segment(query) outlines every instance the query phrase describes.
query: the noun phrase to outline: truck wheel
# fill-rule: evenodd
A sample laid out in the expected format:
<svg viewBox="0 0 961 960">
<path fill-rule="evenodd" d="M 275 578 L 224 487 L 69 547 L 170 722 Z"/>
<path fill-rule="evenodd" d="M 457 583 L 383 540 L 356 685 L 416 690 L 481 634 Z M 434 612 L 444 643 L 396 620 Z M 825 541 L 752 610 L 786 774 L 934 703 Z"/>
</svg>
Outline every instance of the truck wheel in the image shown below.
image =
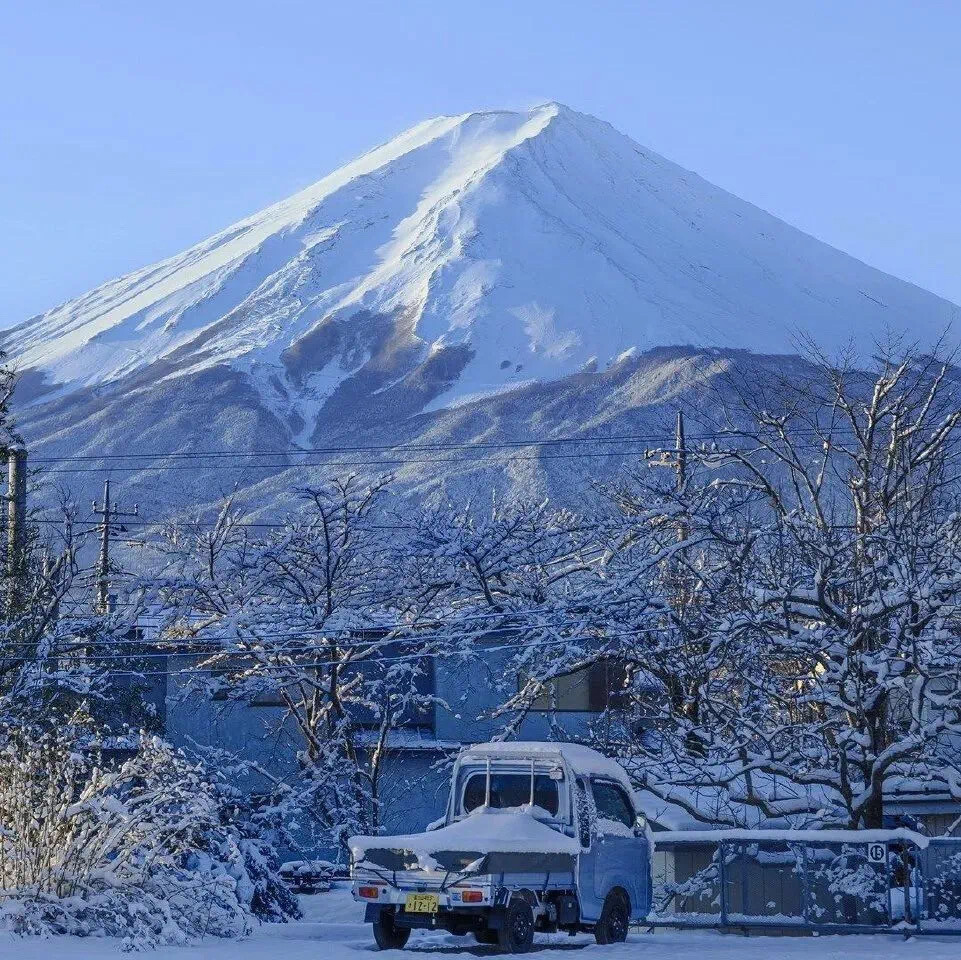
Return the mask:
<svg viewBox="0 0 961 960">
<path fill-rule="evenodd" d="M 534 919 L 533 910 L 528 900 L 518 897 L 513 897 L 508 906 L 503 919 L 503 924 L 498 933 L 498 944 L 503 951 L 513 953 L 520 953 L 527 952 L 533 944 L 534 926 Z"/>
<path fill-rule="evenodd" d="M 595 927 L 595 938 L 597 943 L 604 945 L 626 941 L 629 926 L 630 912 L 629 903 L 626 896 L 618 889 L 608 894 L 603 905 L 601 916 Z"/>
<path fill-rule="evenodd" d="M 379 950 L 396 949 L 402 949 L 408 941 L 410 936 L 410 929 L 395 926 L 393 912 L 388 910 L 381 910 L 377 918 L 372 924 L 375 941 Z"/>
</svg>

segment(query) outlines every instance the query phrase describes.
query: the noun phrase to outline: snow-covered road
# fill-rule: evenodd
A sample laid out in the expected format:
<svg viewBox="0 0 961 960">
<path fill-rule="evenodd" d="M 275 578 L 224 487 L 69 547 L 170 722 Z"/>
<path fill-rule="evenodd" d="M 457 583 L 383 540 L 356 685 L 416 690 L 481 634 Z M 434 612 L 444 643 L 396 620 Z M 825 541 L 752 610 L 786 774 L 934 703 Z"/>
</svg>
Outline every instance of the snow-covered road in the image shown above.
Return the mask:
<svg viewBox="0 0 961 960">
<path fill-rule="evenodd" d="M 598 947 L 592 937 L 538 936 L 533 952 L 539 960 L 573 960 L 579 954 L 586 960 L 794 960 L 941 960 L 956 960 L 961 949 L 959 940 L 914 939 L 907 942 L 898 937 L 746 938 L 709 932 L 660 932 L 653 934 L 633 934 L 625 945 Z M 306 918 L 296 924 L 263 926 L 250 939 L 240 942 L 213 940 L 191 947 L 166 947 L 143 955 L 153 960 L 374 960 L 376 953 L 368 927 L 360 922 L 360 911 L 341 890 L 303 900 Z M 15 960 L 96 960 L 124 956 L 118 942 L 73 938 L 49 940 L 18 939 L 0 933 L 0 958 Z M 416 932 L 404 952 L 409 960 L 425 955 L 424 960 L 439 960 L 443 957 L 496 957 L 496 949 L 475 944 L 472 939 Z M 400 951 L 383 955 L 400 960 Z"/>
</svg>

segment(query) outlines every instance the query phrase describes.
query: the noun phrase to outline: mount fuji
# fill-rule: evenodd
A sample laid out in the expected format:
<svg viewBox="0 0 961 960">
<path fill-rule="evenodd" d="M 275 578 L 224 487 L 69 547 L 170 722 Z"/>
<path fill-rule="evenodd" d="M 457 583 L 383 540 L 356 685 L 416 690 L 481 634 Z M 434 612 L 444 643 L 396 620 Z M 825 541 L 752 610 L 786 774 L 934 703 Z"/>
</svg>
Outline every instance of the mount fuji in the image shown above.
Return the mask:
<svg viewBox="0 0 961 960">
<path fill-rule="evenodd" d="M 119 456 L 139 452 L 272 451 L 269 464 L 253 458 L 245 466 L 200 458 L 176 476 L 162 457 L 145 464 L 112 460 L 128 490 L 165 511 L 240 484 L 262 503 L 280 503 L 330 460 L 351 465 L 343 450 L 423 443 L 508 441 L 662 428 L 672 399 L 735 364 L 786 366 L 796 362 L 798 335 L 810 336 L 828 353 L 850 344 L 866 355 L 885 333 L 907 331 L 916 342 L 934 342 L 957 319 L 957 306 L 842 253 L 653 153 L 596 119 L 552 102 L 526 112 L 484 112 L 427 120 L 303 190 L 180 254 L 100 287 L 4 333 L 2 345 L 22 373 L 17 420 L 33 455 L 45 458 Z M 535 443 L 530 457 L 505 456 L 492 445 L 483 461 L 364 460 L 364 468 L 396 468 L 409 487 L 445 491 L 505 486 L 531 493 L 569 493 L 598 467 L 584 462 L 551 463 Z"/>
</svg>

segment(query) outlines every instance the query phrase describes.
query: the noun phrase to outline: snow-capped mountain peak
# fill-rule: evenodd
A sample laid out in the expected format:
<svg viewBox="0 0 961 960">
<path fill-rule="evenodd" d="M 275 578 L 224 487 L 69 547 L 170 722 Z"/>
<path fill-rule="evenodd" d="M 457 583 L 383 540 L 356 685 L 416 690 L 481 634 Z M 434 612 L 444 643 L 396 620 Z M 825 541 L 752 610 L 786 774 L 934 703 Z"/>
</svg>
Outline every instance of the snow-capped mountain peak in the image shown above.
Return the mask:
<svg viewBox="0 0 961 960">
<path fill-rule="evenodd" d="M 335 393 L 358 396 L 403 386 L 417 395 L 407 412 L 449 407 L 538 382 L 614 365 L 628 350 L 675 344 L 744 348 L 759 352 L 793 352 L 796 331 L 810 332 L 829 351 L 852 339 L 869 345 L 887 329 L 910 329 L 922 338 L 943 332 L 958 311 L 952 304 L 852 259 L 645 149 L 597 119 L 551 102 L 525 112 L 480 112 L 425 121 L 283 201 L 176 256 L 98 288 L 10 331 L 4 344 L 20 367 L 41 372 L 48 389 L 38 400 L 91 387 L 174 380 L 217 367 L 246 375 L 266 404 L 290 424 L 292 439 L 308 441 L 317 415 Z"/>
</svg>

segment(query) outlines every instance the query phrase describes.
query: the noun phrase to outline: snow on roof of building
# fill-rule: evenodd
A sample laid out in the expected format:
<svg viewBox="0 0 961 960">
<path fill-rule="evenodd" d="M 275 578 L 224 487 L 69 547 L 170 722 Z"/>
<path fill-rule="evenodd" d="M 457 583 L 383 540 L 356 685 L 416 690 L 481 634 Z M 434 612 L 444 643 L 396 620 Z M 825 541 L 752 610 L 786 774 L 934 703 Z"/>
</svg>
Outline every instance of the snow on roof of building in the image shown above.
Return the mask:
<svg viewBox="0 0 961 960">
<path fill-rule="evenodd" d="M 445 753 L 451 753 L 459 750 L 463 745 L 462 741 L 438 739 L 428 730 L 424 728 L 404 728 L 388 731 L 386 746 L 389 750 L 405 751 L 423 751 Z M 353 735 L 355 743 L 365 746 L 372 746 L 377 744 L 380 735 L 378 730 L 360 730 Z"/>
</svg>

